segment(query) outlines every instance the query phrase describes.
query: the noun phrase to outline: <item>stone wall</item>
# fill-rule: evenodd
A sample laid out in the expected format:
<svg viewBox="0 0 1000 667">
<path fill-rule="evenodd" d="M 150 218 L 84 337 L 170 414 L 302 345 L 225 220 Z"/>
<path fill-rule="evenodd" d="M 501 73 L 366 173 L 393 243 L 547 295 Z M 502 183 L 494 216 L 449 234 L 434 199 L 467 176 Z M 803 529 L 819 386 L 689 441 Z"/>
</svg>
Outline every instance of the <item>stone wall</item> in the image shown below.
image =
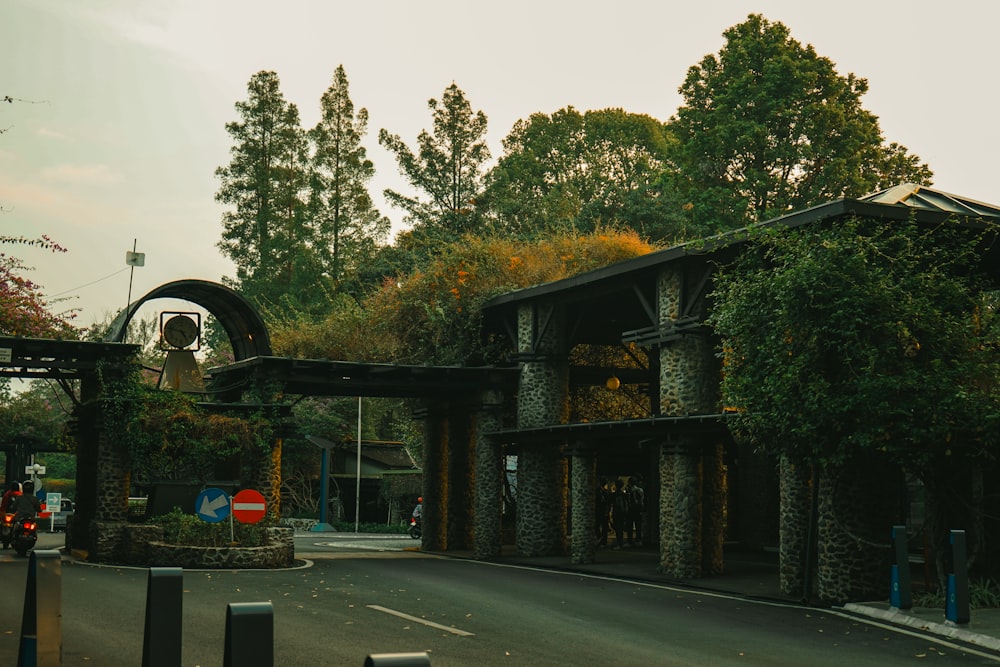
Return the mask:
<svg viewBox="0 0 1000 667">
<path fill-rule="evenodd" d="M 266 528 L 267 545 L 258 547 L 225 546 L 221 547 L 202 547 L 168 544 L 163 541 L 163 528 L 157 525 L 93 522 L 97 527 L 96 535 L 105 542 L 103 554 L 113 553 L 112 558 L 103 558 L 97 562 L 148 567 L 180 567 L 192 569 L 269 569 L 291 567 L 294 563 L 294 529 L 286 527 Z"/>
</svg>

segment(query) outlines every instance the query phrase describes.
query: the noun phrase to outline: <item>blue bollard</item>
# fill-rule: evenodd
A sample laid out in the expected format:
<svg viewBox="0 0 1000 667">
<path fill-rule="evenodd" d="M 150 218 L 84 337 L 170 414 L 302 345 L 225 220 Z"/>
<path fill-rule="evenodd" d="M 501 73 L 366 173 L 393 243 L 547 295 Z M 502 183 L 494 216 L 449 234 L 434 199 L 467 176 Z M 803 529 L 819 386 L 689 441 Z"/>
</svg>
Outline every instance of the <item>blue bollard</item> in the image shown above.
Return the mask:
<svg viewBox="0 0 1000 667">
<path fill-rule="evenodd" d="M 891 580 L 890 603 L 891 607 L 902 610 L 912 609 L 912 589 L 910 575 L 908 546 L 905 526 L 897 525 L 892 527 L 892 540 L 894 548 L 894 563 L 891 569 Z"/>
<path fill-rule="evenodd" d="M 952 547 L 952 570 L 947 579 L 947 590 L 945 614 L 947 620 L 957 624 L 968 624 L 970 620 L 970 604 L 966 554 L 966 536 L 964 530 L 952 530 L 950 534 L 950 543 Z"/>
<path fill-rule="evenodd" d="M 149 569 L 147 584 L 147 590 L 142 667 L 180 667 L 182 659 L 182 647 L 183 569 L 178 567 L 154 567 Z"/>
<path fill-rule="evenodd" d="M 269 602 L 257 602 L 255 603 L 229 603 L 227 610 L 225 640 L 224 667 L 273 667 L 274 661 L 273 605 Z"/>
</svg>

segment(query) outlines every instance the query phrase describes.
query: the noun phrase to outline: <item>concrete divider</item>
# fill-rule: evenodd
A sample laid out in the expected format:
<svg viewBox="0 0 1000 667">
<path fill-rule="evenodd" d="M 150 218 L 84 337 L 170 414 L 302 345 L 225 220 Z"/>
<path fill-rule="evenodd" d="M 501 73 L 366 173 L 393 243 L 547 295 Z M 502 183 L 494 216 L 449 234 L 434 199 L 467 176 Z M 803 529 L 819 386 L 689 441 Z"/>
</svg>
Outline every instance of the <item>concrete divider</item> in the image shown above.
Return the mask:
<svg viewBox="0 0 1000 667">
<path fill-rule="evenodd" d="M 24 601 L 17 667 L 58 667 L 62 664 L 61 609 L 61 556 L 58 550 L 31 551 Z"/>
<path fill-rule="evenodd" d="M 142 667 L 180 667 L 182 658 L 183 596 L 183 568 L 160 568 L 150 568 L 148 573 Z"/>
</svg>

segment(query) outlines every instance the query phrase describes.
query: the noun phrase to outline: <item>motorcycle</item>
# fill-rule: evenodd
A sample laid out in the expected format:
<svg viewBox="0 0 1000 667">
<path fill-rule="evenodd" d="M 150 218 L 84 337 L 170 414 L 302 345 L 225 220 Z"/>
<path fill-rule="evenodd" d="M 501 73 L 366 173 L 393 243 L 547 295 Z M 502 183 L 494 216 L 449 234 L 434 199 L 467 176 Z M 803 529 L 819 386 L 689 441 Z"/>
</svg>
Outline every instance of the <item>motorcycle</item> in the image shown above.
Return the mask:
<svg viewBox="0 0 1000 667">
<path fill-rule="evenodd" d="M 13 538 L 15 514 L 14 513 L 6 512 L 0 518 L 0 541 L 4 550 L 10 547 Z"/>
<path fill-rule="evenodd" d="M 26 516 L 22 516 L 15 520 L 13 531 L 12 544 L 14 549 L 19 556 L 26 556 L 28 551 L 34 547 L 37 541 L 37 522 L 35 518 Z"/>
<path fill-rule="evenodd" d="M 420 519 L 411 516 L 410 523 L 410 527 L 408 532 L 411 538 L 416 539 L 420 539 L 422 535 L 422 528 Z"/>
</svg>

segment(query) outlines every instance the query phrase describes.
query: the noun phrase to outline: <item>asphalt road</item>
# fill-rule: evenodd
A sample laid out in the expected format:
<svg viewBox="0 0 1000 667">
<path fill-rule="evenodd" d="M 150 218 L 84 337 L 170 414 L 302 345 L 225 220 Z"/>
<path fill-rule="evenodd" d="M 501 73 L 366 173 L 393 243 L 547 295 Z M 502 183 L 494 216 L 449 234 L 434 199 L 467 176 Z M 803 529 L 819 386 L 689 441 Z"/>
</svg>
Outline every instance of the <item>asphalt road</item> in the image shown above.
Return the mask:
<svg viewBox="0 0 1000 667">
<path fill-rule="evenodd" d="M 231 602 L 269 602 L 273 605 L 274 665 L 361 665 L 370 653 L 428 651 L 433 665 L 823 665 L 998 664 L 997 656 L 916 633 L 816 609 L 771 604 L 663 586 L 437 557 L 404 550 L 415 541 L 311 537 L 297 540 L 300 554 L 311 557 L 307 567 L 282 571 L 184 571 L 183 664 L 205 666 L 223 664 L 226 609 Z M 141 665 L 147 570 L 101 567 L 67 561 L 62 564 L 63 665 Z M 0 554 L 0 571 L 11 602 L 0 607 L 0 665 L 16 664 L 27 560 Z"/>
</svg>

